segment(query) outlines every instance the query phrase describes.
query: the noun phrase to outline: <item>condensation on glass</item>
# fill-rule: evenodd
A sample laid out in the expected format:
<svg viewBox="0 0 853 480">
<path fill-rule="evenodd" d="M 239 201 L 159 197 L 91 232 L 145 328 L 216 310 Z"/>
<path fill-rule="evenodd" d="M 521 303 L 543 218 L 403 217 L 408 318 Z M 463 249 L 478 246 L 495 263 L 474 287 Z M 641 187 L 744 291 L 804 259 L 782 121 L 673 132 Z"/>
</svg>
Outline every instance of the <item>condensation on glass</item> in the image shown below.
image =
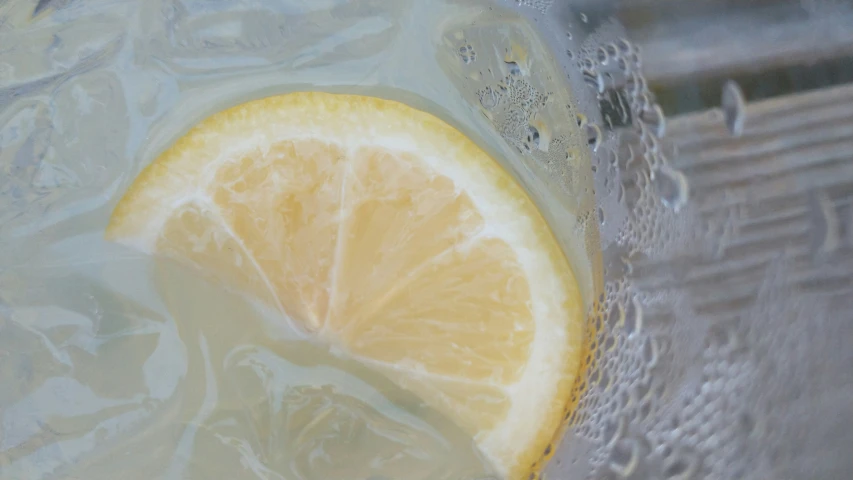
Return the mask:
<svg viewBox="0 0 853 480">
<path fill-rule="evenodd" d="M 240 439 L 263 436 L 272 449 L 274 435 L 229 433 L 226 413 L 215 426 L 205 418 L 177 426 L 161 420 L 183 408 L 174 400 L 187 364 L 205 365 L 212 346 L 200 341 L 188 348 L 144 281 L 149 267 L 140 257 L 99 240 L 111 204 L 147 160 L 202 114 L 252 96 L 309 86 L 395 87 L 397 98 L 445 110 L 470 134 L 513 163 L 507 166 L 537 200 L 572 259 L 589 307 L 590 355 L 570 427 L 543 474 L 546 479 L 849 478 L 853 475 L 853 208 L 852 88 L 846 86 L 754 102 L 730 85 L 717 108 L 668 117 L 649 85 L 649 71 L 690 83 L 688 64 L 646 52 L 615 17 L 588 1 L 424 2 L 311 1 L 209 2 L 190 0 L 125 1 L 93 6 L 90 2 L 40 0 L 0 4 L 0 381 L 0 479 L 41 478 L 120 465 L 147 479 L 151 451 L 166 437 L 175 446 L 203 437 L 254 459 Z M 386 440 L 395 434 L 437 438 L 428 428 L 410 430 L 404 412 L 395 412 L 396 423 L 370 413 L 376 391 L 361 385 L 358 397 L 307 387 L 288 392 L 287 401 L 304 409 L 266 418 L 271 424 L 314 417 L 318 408 Z M 279 375 L 312 377 L 316 372 L 257 350 L 234 353 L 220 379 L 267 398 L 263 381 Z M 801 1 L 804 15 L 849 18 L 844 2 Z M 329 474 L 334 466 L 306 463 L 303 457 L 274 457 L 276 464 L 306 474 Z M 418 459 L 440 454 L 446 442 L 419 442 Z M 95 447 L 130 441 L 134 442 L 121 458 Z M 212 475 L 186 457 L 168 468 Z M 203 407 L 204 384 L 187 396 Z M 277 478 L 259 462 L 258 478 Z M 238 367 L 261 365 L 248 377 Z M 322 381 L 339 382 L 331 368 Z M 138 435 L 140 424 L 157 435 Z"/>
<path fill-rule="evenodd" d="M 557 52 L 575 91 L 586 125 L 597 125 L 593 165 L 606 294 L 593 320 L 598 328 L 593 362 L 573 425 L 546 472 L 546 479 L 849 478 L 853 473 L 850 446 L 853 442 L 853 300 L 853 145 L 850 141 L 853 88 L 848 84 L 828 85 L 805 92 L 785 92 L 750 103 L 718 54 L 731 55 L 731 63 L 742 67 L 749 52 L 775 69 L 783 61 L 813 63 L 822 56 L 850 54 L 853 45 L 837 36 L 853 18 L 853 8 L 843 2 L 766 2 L 752 10 L 725 11 L 724 1 L 695 4 L 700 12 L 719 12 L 694 25 L 679 43 L 646 38 L 647 53 L 611 11 L 655 6 L 674 15 L 680 8 L 665 2 L 555 2 L 541 13 L 525 9 Z M 716 78 L 717 103 L 692 112 L 665 118 L 649 84 L 686 86 L 682 91 L 697 91 L 707 77 Z M 795 32 L 820 24 L 808 47 L 785 41 L 765 49 L 760 36 L 722 24 L 724 18 L 735 25 Z M 727 28 L 724 51 L 700 41 Z M 707 65 L 692 66 L 693 58 L 709 58 Z M 750 89 L 761 94 L 760 75 Z M 815 81 L 795 77 L 794 83 L 810 85 Z"/>
</svg>

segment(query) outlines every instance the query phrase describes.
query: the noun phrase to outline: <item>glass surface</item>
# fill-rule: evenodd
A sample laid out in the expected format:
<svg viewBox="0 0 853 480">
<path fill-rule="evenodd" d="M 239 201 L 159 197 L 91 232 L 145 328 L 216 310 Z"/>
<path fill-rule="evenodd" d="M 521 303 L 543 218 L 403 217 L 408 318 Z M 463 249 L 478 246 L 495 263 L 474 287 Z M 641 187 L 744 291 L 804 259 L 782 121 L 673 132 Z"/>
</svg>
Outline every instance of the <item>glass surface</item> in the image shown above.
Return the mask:
<svg viewBox="0 0 853 480">
<path fill-rule="evenodd" d="M 727 0 L 521 1 L 111 1 L 0 1 L 0 479 L 128 478 L 483 479 L 490 470 L 460 430 L 381 377 L 271 328 L 263 313 L 188 271 L 101 240 L 111 209 L 141 168 L 199 119 L 228 106 L 265 95 L 304 89 L 357 92 L 397 99 L 442 116 L 495 155 L 536 200 L 563 245 L 583 289 L 594 348 L 568 432 L 543 473 L 546 479 L 849 478 L 853 475 L 853 86 L 853 7 L 847 1 Z M 326 432 L 343 425 L 360 435 L 365 450 L 343 452 Z M 371 470 L 371 459 L 402 452 L 402 461 Z M 246 318 L 240 328 L 203 322 L 203 318 Z"/>
</svg>

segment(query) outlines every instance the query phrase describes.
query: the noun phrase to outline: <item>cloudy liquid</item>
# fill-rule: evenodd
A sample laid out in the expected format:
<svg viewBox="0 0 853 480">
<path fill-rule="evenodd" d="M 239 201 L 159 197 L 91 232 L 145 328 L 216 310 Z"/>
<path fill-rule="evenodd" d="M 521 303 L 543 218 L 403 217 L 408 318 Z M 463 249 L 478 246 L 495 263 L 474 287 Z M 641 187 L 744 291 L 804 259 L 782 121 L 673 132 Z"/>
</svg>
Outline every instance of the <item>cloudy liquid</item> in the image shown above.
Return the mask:
<svg viewBox="0 0 853 480">
<path fill-rule="evenodd" d="M 484 89 L 499 88 L 508 75 L 559 77 L 528 25 L 508 14 L 502 16 L 474 2 L 326 2 L 210 2 L 188 1 L 115 2 L 101 7 L 79 3 L 48 8 L 31 20 L 31 6 L 1 6 L 12 46 L 1 62 L 0 161 L 9 174 L 0 184 L 2 251 L 0 264 L 0 479 L 104 478 L 347 480 L 352 479 L 476 479 L 493 473 L 470 438 L 415 397 L 365 367 L 334 354 L 322 345 L 301 339 L 273 314 L 172 262 L 151 258 L 101 239 L 112 208 L 140 169 L 186 130 L 211 113 L 252 98 L 295 90 L 316 89 L 370 94 L 396 99 L 432 112 L 460 127 L 491 152 L 526 186 L 549 219 L 563 219 L 555 232 L 562 241 L 585 291 L 590 292 L 584 241 L 574 221 L 581 201 L 562 202 L 535 162 L 524 160 L 496 127 L 495 105 L 482 99 Z M 544 107 L 536 113 L 538 151 L 547 153 L 548 122 L 567 125 Z M 463 29 L 478 18 L 484 26 L 469 34 Z M 556 150 L 572 152 L 570 135 Z"/>
</svg>

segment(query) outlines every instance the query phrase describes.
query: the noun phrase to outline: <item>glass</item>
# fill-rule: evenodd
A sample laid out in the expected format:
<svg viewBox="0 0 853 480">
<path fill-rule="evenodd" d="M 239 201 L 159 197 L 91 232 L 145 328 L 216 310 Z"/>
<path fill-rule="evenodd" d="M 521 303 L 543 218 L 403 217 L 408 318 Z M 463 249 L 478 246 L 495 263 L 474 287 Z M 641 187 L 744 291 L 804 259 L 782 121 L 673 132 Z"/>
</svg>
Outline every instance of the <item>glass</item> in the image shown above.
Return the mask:
<svg viewBox="0 0 853 480">
<path fill-rule="evenodd" d="M 195 341 L 176 325 L 166 292 L 193 278 L 100 239 L 111 208 L 142 166 L 199 119 L 232 104 L 283 91 L 318 88 L 387 96 L 440 114 L 493 153 L 528 190 L 554 228 L 578 276 L 589 311 L 591 354 L 569 430 L 545 469 L 545 479 L 848 478 L 853 474 L 853 271 L 853 148 L 851 71 L 853 6 L 841 1 L 623 1 L 389 2 L 329 0 L 311 2 L 159 0 L 94 3 L 70 0 L 0 3 L 0 479 L 111 478 L 117 470 L 142 478 L 215 475 L 186 450 L 163 466 L 152 460 L 188 444 L 216 456 L 213 439 L 249 439 L 263 434 L 227 431 L 185 414 L 204 414 L 205 382 L 186 384 L 184 374 L 216 345 Z M 410 411 L 391 406 L 378 417 L 367 408 L 384 396 L 405 404 L 405 392 L 382 393 L 369 384 L 356 392 L 343 396 L 307 387 L 291 394 L 306 406 L 298 415 L 316 418 L 312 405 L 335 398 L 330 411 L 381 434 L 459 436 L 450 424 L 406 431 Z M 312 379 L 307 384 L 340 385 L 339 365 L 324 357 L 315 362 L 329 368 L 301 370 L 289 359 L 256 357 L 272 373 Z M 252 465 L 260 479 L 279 466 L 310 475 L 335 475 L 335 464 L 307 465 L 305 451 Z M 221 377 L 233 389 L 266 398 L 265 388 L 237 367 Z M 419 443 L 425 458 L 442 453 L 447 443 Z M 201 287 L 192 294 L 205 304 L 216 291 Z M 459 456 L 470 478 L 474 451 Z M 252 316 L 238 305 L 232 315 Z"/>
</svg>

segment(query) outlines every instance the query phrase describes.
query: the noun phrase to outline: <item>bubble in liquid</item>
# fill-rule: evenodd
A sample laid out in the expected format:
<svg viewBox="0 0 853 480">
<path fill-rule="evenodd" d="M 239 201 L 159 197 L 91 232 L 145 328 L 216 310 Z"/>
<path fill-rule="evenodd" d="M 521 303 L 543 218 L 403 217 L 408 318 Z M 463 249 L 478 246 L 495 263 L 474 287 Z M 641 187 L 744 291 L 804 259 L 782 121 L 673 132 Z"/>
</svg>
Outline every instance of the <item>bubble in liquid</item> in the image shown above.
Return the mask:
<svg viewBox="0 0 853 480">
<path fill-rule="evenodd" d="M 473 63 L 476 59 L 476 53 L 473 48 L 470 44 L 465 44 L 458 49 L 458 53 L 461 59 L 465 64 L 469 64 Z"/>
<path fill-rule="evenodd" d="M 514 76 L 518 76 L 522 73 L 521 69 L 517 63 L 513 61 L 507 61 L 505 63 L 509 70 L 509 74 Z"/>
<path fill-rule="evenodd" d="M 540 135 L 538 129 L 532 125 L 529 125 L 525 144 L 528 150 L 535 149 L 539 149 Z"/>
<path fill-rule="evenodd" d="M 498 95 L 492 87 L 488 86 L 483 89 L 481 89 L 478 93 L 480 103 L 485 109 L 490 110 L 496 107 L 498 103 L 499 99 Z"/>
<path fill-rule="evenodd" d="M 742 135 L 745 123 L 745 101 L 743 93 L 739 85 L 734 80 L 729 80 L 724 83 L 722 90 L 721 105 L 723 111 L 725 124 L 729 131 L 732 135 L 738 137 Z"/>
</svg>

